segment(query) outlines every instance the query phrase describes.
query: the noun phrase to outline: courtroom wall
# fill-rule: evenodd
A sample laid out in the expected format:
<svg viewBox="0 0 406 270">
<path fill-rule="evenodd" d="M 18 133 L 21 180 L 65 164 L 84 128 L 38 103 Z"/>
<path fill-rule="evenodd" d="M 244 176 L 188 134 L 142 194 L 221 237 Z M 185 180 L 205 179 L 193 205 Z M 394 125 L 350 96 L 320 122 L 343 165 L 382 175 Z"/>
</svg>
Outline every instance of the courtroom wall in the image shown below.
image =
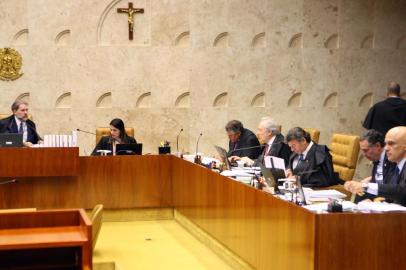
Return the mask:
<svg viewBox="0 0 406 270">
<path fill-rule="evenodd" d="M 144 9 L 144 13 L 134 15 L 134 39 L 129 41 L 127 15 L 117 13 L 117 8 L 127 8 L 128 1 L 113 0 L 1 0 L 0 5 L 0 48 L 9 47 L 17 49 L 23 56 L 22 77 L 14 81 L 0 81 L 0 113 L 7 113 L 13 100 L 20 97 L 29 101 L 31 112 L 41 134 L 67 133 L 76 128 L 92 131 L 99 126 L 107 126 L 112 118 L 121 117 L 128 126 L 135 127 L 135 138 L 144 144 L 145 152 L 156 153 L 159 141 L 170 140 L 174 149 L 176 135 L 182 127 L 180 148 L 194 153 L 197 136 L 202 132 L 200 151 L 212 155 L 214 144 L 228 145 L 223 125 L 229 120 L 238 119 L 254 131 L 261 116 L 271 115 L 281 124 L 283 133 L 293 126 L 321 128 L 321 143 L 329 144 L 332 132 L 357 133 L 362 131 L 361 122 L 371 104 L 383 99 L 388 81 L 396 80 L 406 89 L 406 1 L 400 0 L 185 0 L 133 0 L 134 7 Z M 89 154 L 95 143 L 93 135 L 79 134 L 81 154 Z"/>
</svg>

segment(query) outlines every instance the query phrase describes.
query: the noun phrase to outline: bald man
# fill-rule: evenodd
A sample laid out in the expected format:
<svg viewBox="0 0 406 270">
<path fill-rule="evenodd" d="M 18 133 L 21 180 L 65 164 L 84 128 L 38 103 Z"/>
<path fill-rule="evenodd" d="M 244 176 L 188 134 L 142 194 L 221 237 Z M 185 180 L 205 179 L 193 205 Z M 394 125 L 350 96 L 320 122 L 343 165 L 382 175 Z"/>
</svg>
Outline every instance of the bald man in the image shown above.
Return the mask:
<svg viewBox="0 0 406 270">
<path fill-rule="evenodd" d="M 400 97 L 400 85 L 395 82 L 390 82 L 387 88 L 387 98 L 371 107 L 363 123 L 363 127 L 367 129 L 374 129 L 380 132 L 385 135 L 387 131 L 393 127 L 400 126 L 406 126 L 406 101 Z"/>
<path fill-rule="evenodd" d="M 392 201 L 406 206 L 406 171 L 405 167 L 406 159 L 406 126 L 393 127 L 388 131 L 385 137 L 385 149 L 388 160 L 397 163 L 393 171 L 388 175 L 388 179 L 384 179 L 384 184 L 372 183 L 365 183 L 353 181 L 349 181 L 345 183 L 344 187 L 349 191 L 356 194 L 359 194 L 364 192 L 386 198 Z"/>
</svg>

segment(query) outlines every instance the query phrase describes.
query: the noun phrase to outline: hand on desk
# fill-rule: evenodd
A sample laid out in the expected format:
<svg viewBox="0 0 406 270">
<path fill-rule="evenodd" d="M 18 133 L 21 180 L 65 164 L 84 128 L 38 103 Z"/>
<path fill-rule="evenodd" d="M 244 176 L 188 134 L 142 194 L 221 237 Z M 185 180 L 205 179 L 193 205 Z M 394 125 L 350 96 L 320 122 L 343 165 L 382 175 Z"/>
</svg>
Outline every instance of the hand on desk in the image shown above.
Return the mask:
<svg viewBox="0 0 406 270">
<path fill-rule="evenodd" d="M 346 190 L 352 192 L 350 193 L 359 194 L 363 194 L 364 192 L 364 188 L 362 186 L 363 183 L 356 181 L 347 181 L 346 183 L 345 181 L 344 187 Z"/>
<path fill-rule="evenodd" d="M 286 177 L 287 178 L 294 179 L 295 177 L 291 169 L 287 169 L 285 173 Z"/>
</svg>

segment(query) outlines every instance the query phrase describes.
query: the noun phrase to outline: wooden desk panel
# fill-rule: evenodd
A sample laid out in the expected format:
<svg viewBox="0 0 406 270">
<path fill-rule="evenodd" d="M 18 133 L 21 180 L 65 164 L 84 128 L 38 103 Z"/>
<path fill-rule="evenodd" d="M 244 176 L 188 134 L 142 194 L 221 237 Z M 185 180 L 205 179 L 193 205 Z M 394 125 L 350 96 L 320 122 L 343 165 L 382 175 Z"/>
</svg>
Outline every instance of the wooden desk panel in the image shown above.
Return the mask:
<svg viewBox="0 0 406 270">
<path fill-rule="evenodd" d="M 174 205 L 176 209 L 220 242 L 257 269 L 314 269 L 314 260 L 315 215 L 293 204 L 280 200 L 260 191 L 220 175 L 204 168 L 174 158 L 173 184 L 174 196 Z"/>
<path fill-rule="evenodd" d="M 18 178 L 18 182 L 0 186 L 0 208 L 14 208 L 35 207 L 40 209 L 49 208 L 84 208 L 89 209 L 100 203 L 104 204 L 105 208 L 167 207 L 172 207 L 171 156 L 116 156 L 94 157 L 79 157 L 79 165 L 78 177 L 42 177 Z"/>
<path fill-rule="evenodd" d="M 0 165 L 1 163 L 0 177 L 11 177 L 9 178 L 22 177 L 59 176 L 72 176 L 77 175 L 78 171 L 79 148 L 75 147 L 69 148 L 0 148 Z"/>
</svg>

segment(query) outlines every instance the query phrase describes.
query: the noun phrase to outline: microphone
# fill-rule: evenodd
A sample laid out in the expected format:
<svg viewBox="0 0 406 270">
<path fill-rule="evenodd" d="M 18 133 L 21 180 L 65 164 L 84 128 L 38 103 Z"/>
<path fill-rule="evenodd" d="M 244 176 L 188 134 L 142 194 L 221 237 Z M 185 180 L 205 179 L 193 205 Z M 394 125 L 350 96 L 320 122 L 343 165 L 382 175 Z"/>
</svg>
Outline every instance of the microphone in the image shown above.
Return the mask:
<svg viewBox="0 0 406 270">
<path fill-rule="evenodd" d="M 301 176 L 307 174 L 309 174 L 320 171 L 318 169 L 314 169 L 312 170 L 302 171 L 297 173 L 298 176 Z"/>
<path fill-rule="evenodd" d="M 176 138 L 176 152 L 179 153 L 178 148 L 178 143 L 179 137 L 181 133 L 183 130 L 183 128 L 181 128 Z"/>
<path fill-rule="evenodd" d="M 201 137 L 201 136 L 204 134 L 200 133 L 198 139 L 197 138 L 196 149 L 196 156 L 198 153 L 198 147 L 199 141 Z"/>
<path fill-rule="evenodd" d="M 16 179 L 11 179 L 13 180 L 9 180 L 1 182 L 0 181 L 0 185 L 8 184 L 11 183 L 15 183 L 19 181 Z"/>
<path fill-rule="evenodd" d="M 246 150 L 258 148 L 262 148 L 266 146 L 266 144 L 262 144 L 264 145 L 260 145 L 249 147 L 241 148 L 237 148 L 233 150 L 232 150 L 228 153 L 230 154 L 237 151 L 242 150 Z"/>
<path fill-rule="evenodd" d="M 200 133 L 197 140 L 196 147 L 196 152 L 194 162 L 197 164 L 201 164 L 201 158 L 198 154 L 198 147 L 199 141 L 202 135 L 202 133 Z"/>
<path fill-rule="evenodd" d="M 91 132 L 79 129 L 78 127 L 76 130 L 76 131 L 85 133 L 89 134 L 96 135 L 96 133 Z"/>
</svg>

